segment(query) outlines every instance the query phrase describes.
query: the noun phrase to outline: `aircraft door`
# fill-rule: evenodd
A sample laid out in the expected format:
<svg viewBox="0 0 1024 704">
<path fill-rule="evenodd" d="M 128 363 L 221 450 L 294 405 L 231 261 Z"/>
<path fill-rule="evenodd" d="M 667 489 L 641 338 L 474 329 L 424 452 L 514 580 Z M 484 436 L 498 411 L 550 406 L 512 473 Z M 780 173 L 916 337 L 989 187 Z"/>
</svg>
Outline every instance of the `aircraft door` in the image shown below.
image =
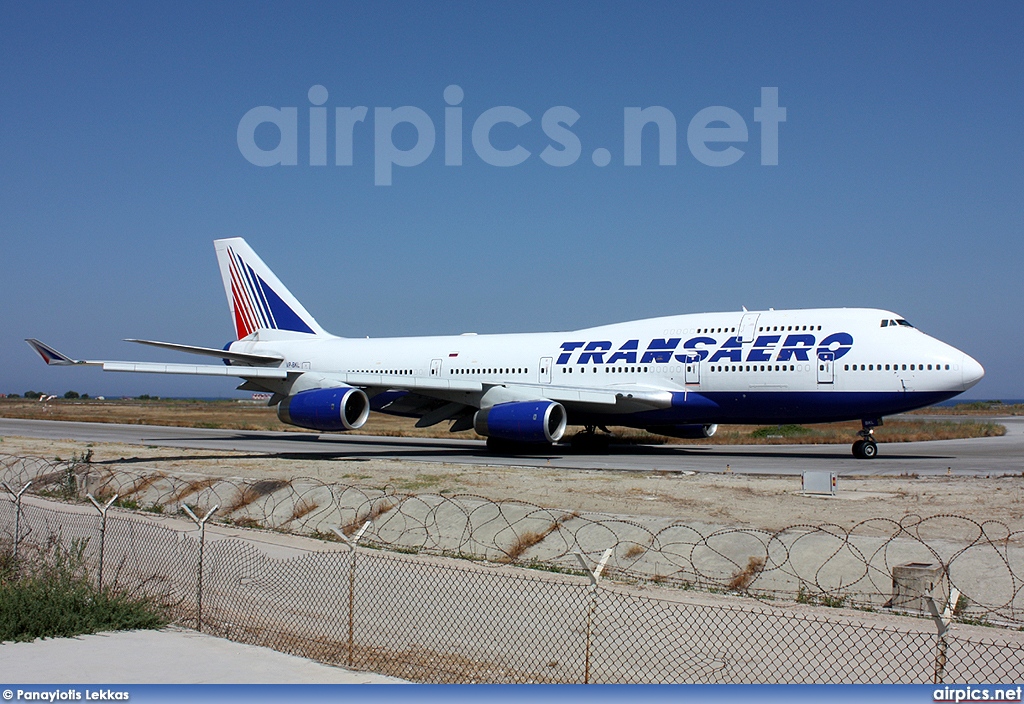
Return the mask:
<svg viewBox="0 0 1024 704">
<path fill-rule="evenodd" d="M 436 378 L 441 376 L 441 371 L 442 359 L 433 359 L 431 362 L 430 372 L 430 376 Z"/>
<path fill-rule="evenodd" d="M 686 356 L 685 367 L 685 384 L 700 384 L 700 356 L 695 354 Z"/>
<path fill-rule="evenodd" d="M 550 384 L 552 380 L 552 370 L 551 370 L 553 358 L 551 357 L 542 357 L 539 362 L 539 379 L 540 383 Z"/>
<path fill-rule="evenodd" d="M 739 330 L 739 336 L 742 343 L 749 343 L 754 341 L 757 322 L 759 317 L 759 313 L 744 313 L 741 319 Z"/>
<path fill-rule="evenodd" d="M 818 384 L 834 384 L 834 369 L 835 353 L 830 351 L 818 352 L 817 380 Z"/>
</svg>

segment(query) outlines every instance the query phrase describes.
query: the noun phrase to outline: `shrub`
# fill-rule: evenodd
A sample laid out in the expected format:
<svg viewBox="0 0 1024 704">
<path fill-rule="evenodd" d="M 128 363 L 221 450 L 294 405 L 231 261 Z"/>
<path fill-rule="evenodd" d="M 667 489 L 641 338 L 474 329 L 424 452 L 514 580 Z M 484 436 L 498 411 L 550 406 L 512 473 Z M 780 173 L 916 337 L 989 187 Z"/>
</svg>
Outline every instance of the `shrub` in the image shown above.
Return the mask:
<svg viewBox="0 0 1024 704">
<path fill-rule="evenodd" d="M 98 589 L 88 575 L 83 557 L 86 541 L 73 542 L 70 547 L 65 547 L 56 539 L 51 539 L 50 545 L 27 558 L 22 558 L 16 566 L 10 557 L 0 562 L 0 641 L 29 641 L 39 638 L 66 637 L 103 631 L 162 627 L 168 620 L 159 605 L 153 602 L 118 593 L 112 589 Z M 9 546 L 0 546 L 3 553 L 9 555 Z"/>
</svg>

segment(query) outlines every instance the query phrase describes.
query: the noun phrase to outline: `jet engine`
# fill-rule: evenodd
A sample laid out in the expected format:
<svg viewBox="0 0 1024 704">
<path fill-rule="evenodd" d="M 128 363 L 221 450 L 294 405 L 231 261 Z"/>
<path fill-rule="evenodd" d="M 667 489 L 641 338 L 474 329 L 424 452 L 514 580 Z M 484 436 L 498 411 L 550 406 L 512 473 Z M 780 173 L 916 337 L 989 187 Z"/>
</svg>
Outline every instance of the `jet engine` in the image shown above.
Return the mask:
<svg viewBox="0 0 1024 704">
<path fill-rule="evenodd" d="M 718 424 L 685 424 L 687 425 L 665 426 L 652 427 L 648 429 L 652 433 L 665 436 L 686 439 L 693 439 L 710 438 L 717 432 Z"/>
<path fill-rule="evenodd" d="M 554 443 L 560 440 L 566 429 L 567 417 L 566 411 L 561 404 L 546 400 L 502 403 L 476 412 L 474 416 L 474 429 L 480 436 L 521 443 Z"/>
<path fill-rule="evenodd" d="M 282 422 L 304 428 L 322 431 L 342 431 L 360 428 L 366 421 L 370 411 L 370 404 L 367 395 L 361 389 L 345 386 L 340 387 L 308 390 L 285 398 L 278 406 L 277 415 Z"/>
</svg>

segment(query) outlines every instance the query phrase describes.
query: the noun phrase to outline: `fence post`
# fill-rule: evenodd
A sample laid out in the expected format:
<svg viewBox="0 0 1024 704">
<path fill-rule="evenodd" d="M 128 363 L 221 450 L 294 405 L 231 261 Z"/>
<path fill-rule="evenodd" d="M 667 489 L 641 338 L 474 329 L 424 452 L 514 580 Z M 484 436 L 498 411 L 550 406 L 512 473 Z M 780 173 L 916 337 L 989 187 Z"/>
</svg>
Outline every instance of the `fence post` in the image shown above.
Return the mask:
<svg viewBox="0 0 1024 704">
<path fill-rule="evenodd" d="M 590 679 L 591 645 L 593 619 L 596 611 L 598 587 L 602 572 L 613 552 L 613 548 L 607 548 L 595 569 L 591 569 L 584 555 L 580 552 L 574 553 L 590 580 L 588 591 L 590 595 L 590 602 L 587 615 L 586 630 L 584 676 L 584 684 L 588 684 Z"/>
<path fill-rule="evenodd" d="M 356 548 L 359 541 L 372 522 L 367 520 L 351 539 L 343 533 L 338 527 L 331 527 L 332 531 L 336 534 L 345 542 L 349 549 L 349 577 L 348 600 L 348 635 L 347 666 L 352 668 L 354 660 L 354 594 L 356 574 Z"/>
<path fill-rule="evenodd" d="M 103 570 L 105 551 L 105 535 L 107 516 L 107 511 L 113 503 L 117 500 L 118 496 L 116 493 L 105 505 L 101 505 L 89 492 L 85 495 L 99 512 L 101 516 L 100 539 L 98 578 L 98 588 L 101 592 L 103 588 Z"/>
<path fill-rule="evenodd" d="M 24 486 L 21 490 L 16 492 L 5 482 L 1 484 L 12 497 L 14 501 L 16 510 L 14 538 L 13 545 L 13 559 L 16 569 L 18 560 L 20 536 L 21 500 L 24 493 L 25 493 L 34 481 L 30 480 Z"/>
<path fill-rule="evenodd" d="M 202 606 L 203 584 L 203 565 L 205 541 L 205 527 L 206 523 L 218 509 L 220 505 L 216 505 L 200 520 L 187 505 L 182 504 L 181 508 L 196 524 L 200 530 L 199 563 L 198 569 L 197 594 L 197 630 L 202 632 Z"/>
<path fill-rule="evenodd" d="M 945 670 L 947 662 L 948 642 L 946 637 L 950 627 L 957 602 L 960 596 L 959 590 L 951 584 L 949 599 L 941 615 L 931 593 L 923 596 L 924 600 L 927 605 L 937 629 L 938 634 L 933 683 L 940 684 L 944 682 Z"/>
</svg>

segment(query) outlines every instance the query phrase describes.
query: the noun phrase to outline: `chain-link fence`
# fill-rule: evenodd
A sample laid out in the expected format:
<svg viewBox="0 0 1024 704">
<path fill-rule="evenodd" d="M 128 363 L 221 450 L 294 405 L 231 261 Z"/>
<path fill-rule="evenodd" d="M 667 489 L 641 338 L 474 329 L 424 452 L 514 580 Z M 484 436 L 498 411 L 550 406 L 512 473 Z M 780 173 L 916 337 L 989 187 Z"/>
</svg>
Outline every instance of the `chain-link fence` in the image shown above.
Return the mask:
<svg viewBox="0 0 1024 704">
<path fill-rule="evenodd" d="M 213 505 L 220 507 L 213 520 L 333 539 L 334 525 L 347 534 L 372 521 L 363 543 L 398 551 L 466 557 L 511 564 L 579 569 L 574 555 L 581 552 L 596 562 L 607 547 L 613 549 L 606 573 L 628 581 L 644 581 L 684 588 L 723 590 L 800 602 L 879 609 L 893 604 L 895 568 L 907 564 L 931 564 L 941 571 L 942 602 L 953 588 L 962 595 L 955 605 L 958 619 L 1024 628 L 1024 534 L 997 520 L 978 521 L 957 515 L 906 516 L 900 520 L 875 518 L 847 527 L 836 525 L 796 525 L 773 531 L 686 522 L 654 517 L 626 518 L 553 509 L 513 500 L 498 501 L 467 494 L 400 494 L 388 488 L 357 487 L 304 478 L 289 480 L 248 480 L 167 473 L 112 464 L 94 465 L 84 461 L 60 462 L 0 455 L 0 478 L 17 491 L 31 480 L 33 492 L 82 499 L 87 492 L 105 501 L 117 494 L 119 506 L 174 514 L 187 505 L 203 516 Z"/>
<path fill-rule="evenodd" d="M 584 557 L 588 573 L 583 576 L 522 570 L 511 566 L 419 555 L 403 555 L 304 539 L 256 533 L 264 545 L 205 531 L 194 525 L 111 511 L 106 517 L 89 507 L 46 505 L 10 496 L 0 502 L 1 549 L 44 549 L 55 541 L 86 546 L 85 557 L 97 577 L 102 564 L 106 587 L 157 599 L 177 623 L 242 642 L 257 644 L 335 664 L 429 682 L 877 682 L 1014 681 L 1024 678 L 1024 639 L 994 627 L 990 639 L 948 631 L 939 637 L 929 621 L 779 605 L 722 605 L 705 593 L 658 589 L 656 597 L 625 585 L 601 582 L 599 566 Z"/>
</svg>

